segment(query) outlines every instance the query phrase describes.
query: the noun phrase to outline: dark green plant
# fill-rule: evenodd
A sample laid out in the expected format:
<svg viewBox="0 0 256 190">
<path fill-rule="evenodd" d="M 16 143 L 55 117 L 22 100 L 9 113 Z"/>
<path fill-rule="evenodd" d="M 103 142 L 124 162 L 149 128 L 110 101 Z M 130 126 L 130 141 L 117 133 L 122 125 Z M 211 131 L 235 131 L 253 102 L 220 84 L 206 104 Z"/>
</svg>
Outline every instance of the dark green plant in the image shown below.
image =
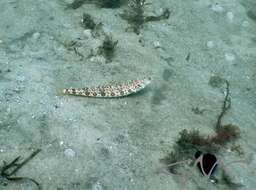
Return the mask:
<svg viewBox="0 0 256 190">
<path fill-rule="evenodd" d="M 88 3 L 92 3 L 97 5 L 98 6 L 102 8 L 117 8 L 126 3 L 128 1 L 126 0 L 74 0 L 73 2 L 67 5 L 67 8 L 76 9 L 80 8 L 83 4 Z"/>
<path fill-rule="evenodd" d="M 80 42 L 72 40 L 73 41 L 68 42 L 64 42 L 63 44 L 66 49 L 70 51 L 73 51 L 76 55 L 80 57 L 81 61 L 84 57 L 84 55 L 79 52 L 78 48 L 82 46 L 82 44 Z"/>
<path fill-rule="evenodd" d="M 98 49 L 98 54 L 104 56 L 107 62 L 111 62 L 114 56 L 115 49 L 118 42 L 119 41 L 114 41 L 111 35 L 105 35 L 105 38 L 102 44 Z"/>
<path fill-rule="evenodd" d="M 6 181 L 2 184 L 4 185 L 8 185 L 8 181 L 21 181 L 28 180 L 34 183 L 38 188 L 39 189 L 41 189 L 40 184 L 35 180 L 31 178 L 27 177 L 18 177 L 14 175 L 27 163 L 38 154 L 41 150 L 42 149 L 38 149 L 34 151 L 29 157 L 22 161 L 23 162 L 18 163 L 21 157 L 19 156 L 9 163 L 3 162 L 4 164 L 0 169 L 0 180 L 4 180 L 3 179 Z"/>
<path fill-rule="evenodd" d="M 229 85 L 228 81 L 224 81 L 226 82 L 226 93 L 223 103 L 221 111 L 217 119 L 217 121 L 215 127 L 216 132 L 222 127 L 222 123 L 221 125 L 222 119 L 223 117 L 226 113 L 231 107 L 231 103 L 230 92 Z"/>
<path fill-rule="evenodd" d="M 237 126 L 230 124 L 226 125 L 225 125 L 217 129 L 216 134 L 210 138 L 210 142 L 215 144 L 218 145 L 225 145 L 227 143 L 237 139 L 240 137 L 240 130 Z"/>
<path fill-rule="evenodd" d="M 170 15 L 170 13 L 169 9 L 165 8 L 167 9 L 164 9 L 163 13 L 161 15 L 157 16 L 151 16 L 145 17 L 145 22 L 159 21 L 164 19 L 168 19 Z"/>
<path fill-rule="evenodd" d="M 170 11 L 167 9 L 165 9 L 162 15 L 158 16 L 145 16 L 144 13 L 144 9 L 146 4 L 146 0 L 130 0 L 128 6 L 129 4 L 129 8 L 119 15 L 130 24 L 130 28 L 132 29 L 134 33 L 139 34 L 141 29 L 143 28 L 143 24 L 147 22 L 153 21 L 157 21 L 163 19 L 168 19 L 170 14 Z"/>
<path fill-rule="evenodd" d="M 81 24 L 83 28 L 88 29 L 94 30 L 96 26 L 96 24 L 91 15 L 90 14 L 84 13 L 82 19 Z"/>
<path fill-rule="evenodd" d="M 179 133 L 180 135 L 179 139 L 176 142 L 176 144 L 184 150 L 195 149 L 192 151 L 194 151 L 200 147 L 201 148 L 205 146 L 209 147 L 210 145 L 211 147 L 211 138 L 208 136 L 206 136 L 206 137 L 198 132 L 200 131 L 195 129 L 190 131 L 189 131 L 185 129 Z"/>
<path fill-rule="evenodd" d="M 73 9 L 77 9 L 81 7 L 86 1 L 89 1 L 87 0 L 74 0 L 73 2 L 67 5 L 67 9 L 70 9 L 68 8 Z"/>
<path fill-rule="evenodd" d="M 98 0 L 97 3 L 100 7 L 105 8 L 117 8 L 121 6 L 122 4 L 126 3 L 127 0 Z"/>
<path fill-rule="evenodd" d="M 128 22 L 135 33 L 138 34 L 140 33 L 140 29 L 142 28 L 145 21 L 144 12 L 145 0 L 130 0 L 129 3 L 129 9 L 125 10 L 124 13 L 120 14 L 121 18 L 125 19 Z"/>
<path fill-rule="evenodd" d="M 102 26 L 104 25 L 101 22 L 97 23 L 95 22 L 93 18 L 90 14 L 84 13 L 81 21 L 81 26 L 85 29 L 90 29 L 91 31 L 91 33 L 93 37 L 99 37 L 102 33 L 104 36 L 104 32 Z"/>
<path fill-rule="evenodd" d="M 221 87 L 225 82 L 225 79 L 222 78 L 218 76 L 211 76 L 209 81 L 209 85 L 215 88 Z"/>
</svg>

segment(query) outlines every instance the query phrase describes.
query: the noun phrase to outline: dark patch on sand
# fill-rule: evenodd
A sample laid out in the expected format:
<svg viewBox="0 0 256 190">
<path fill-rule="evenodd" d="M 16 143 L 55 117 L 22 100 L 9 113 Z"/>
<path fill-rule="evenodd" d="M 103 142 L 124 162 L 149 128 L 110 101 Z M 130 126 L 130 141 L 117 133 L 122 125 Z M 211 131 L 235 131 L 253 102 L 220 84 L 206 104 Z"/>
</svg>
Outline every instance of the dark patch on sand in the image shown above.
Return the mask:
<svg viewBox="0 0 256 190">
<path fill-rule="evenodd" d="M 256 8 L 255 10 L 251 10 L 247 11 L 247 16 L 256 22 Z"/>
<path fill-rule="evenodd" d="M 166 90 L 166 86 L 161 86 L 161 87 L 155 90 L 151 100 L 151 103 L 155 105 L 160 105 L 163 100 L 166 100 L 166 96 L 165 94 Z"/>
<path fill-rule="evenodd" d="M 211 76 L 209 81 L 209 85 L 215 88 L 219 88 L 220 87 L 224 84 L 225 80 L 222 78 L 218 76 Z"/>
<path fill-rule="evenodd" d="M 169 69 L 165 69 L 162 76 L 165 81 L 167 81 L 173 76 L 174 72 L 173 70 Z"/>
</svg>

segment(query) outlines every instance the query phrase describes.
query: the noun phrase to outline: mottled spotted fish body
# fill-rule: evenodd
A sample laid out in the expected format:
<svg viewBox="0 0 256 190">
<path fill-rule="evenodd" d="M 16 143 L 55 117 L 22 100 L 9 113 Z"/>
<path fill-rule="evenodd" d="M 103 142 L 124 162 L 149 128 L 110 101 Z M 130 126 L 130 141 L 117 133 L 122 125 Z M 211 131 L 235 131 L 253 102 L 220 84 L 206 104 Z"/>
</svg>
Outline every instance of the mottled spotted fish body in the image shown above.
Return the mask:
<svg viewBox="0 0 256 190">
<path fill-rule="evenodd" d="M 72 95 L 82 96 L 91 97 L 102 97 L 109 98 L 122 97 L 127 96 L 131 94 L 136 93 L 143 89 L 151 82 L 151 79 L 152 78 L 148 77 L 140 80 L 131 80 L 121 83 L 104 85 L 96 87 L 89 87 L 77 89 L 73 88 L 65 89 L 63 90 L 63 94 Z"/>
</svg>

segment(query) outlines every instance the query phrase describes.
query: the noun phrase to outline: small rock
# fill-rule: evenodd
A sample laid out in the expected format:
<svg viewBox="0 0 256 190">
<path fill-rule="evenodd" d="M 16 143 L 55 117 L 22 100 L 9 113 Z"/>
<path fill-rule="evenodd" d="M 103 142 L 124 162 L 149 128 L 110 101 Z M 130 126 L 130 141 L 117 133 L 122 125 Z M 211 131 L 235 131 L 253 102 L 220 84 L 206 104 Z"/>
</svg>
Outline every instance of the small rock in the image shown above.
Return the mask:
<svg viewBox="0 0 256 190">
<path fill-rule="evenodd" d="M 164 11 L 164 9 L 162 8 L 157 9 L 155 11 L 156 15 L 161 15 Z"/>
<path fill-rule="evenodd" d="M 230 62 L 233 62 L 235 59 L 235 55 L 231 53 L 225 53 L 225 59 Z"/>
<path fill-rule="evenodd" d="M 73 157 L 77 154 L 76 153 L 73 149 L 69 148 L 65 149 L 64 152 L 65 156 L 69 157 Z"/>
<path fill-rule="evenodd" d="M 153 42 L 154 48 L 157 48 L 155 49 L 160 48 L 161 48 L 161 45 L 159 41 L 155 41 Z"/>
<path fill-rule="evenodd" d="M 93 62 L 101 64 L 105 64 L 106 63 L 106 59 L 102 56 L 94 56 L 90 58 L 90 61 Z"/>
<path fill-rule="evenodd" d="M 20 82 L 24 82 L 26 78 L 24 77 L 26 76 L 18 76 L 17 75 L 16 80 Z"/>
<path fill-rule="evenodd" d="M 10 114 L 11 110 L 11 108 L 9 106 L 6 110 L 7 114 Z"/>
<path fill-rule="evenodd" d="M 227 18 L 230 19 L 228 20 L 232 22 L 234 18 L 234 16 L 233 12 L 227 12 Z"/>
<path fill-rule="evenodd" d="M 214 42 L 212 41 L 208 41 L 206 45 L 207 45 L 208 48 L 213 48 L 214 46 Z"/>
<path fill-rule="evenodd" d="M 218 12 L 219 13 L 224 11 L 224 9 L 220 4 L 216 3 L 216 4 L 211 5 L 210 9 L 215 12 Z"/>
<path fill-rule="evenodd" d="M 0 40 L 0 44 L 4 43 L 3 42 L 3 40 Z"/>
<path fill-rule="evenodd" d="M 243 21 L 242 24 L 243 27 L 248 27 L 249 26 L 249 22 L 247 21 Z"/>
<path fill-rule="evenodd" d="M 32 36 L 34 40 L 40 39 L 39 38 L 41 34 L 39 32 L 35 32 Z"/>
<path fill-rule="evenodd" d="M 87 39 L 91 38 L 92 36 L 91 30 L 89 29 L 87 29 L 83 31 L 83 33 Z"/>
<path fill-rule="evenodd" d="M 103 190 L 104 189 L 100 183 L 101 182 L 97 182 L 92 186 L 92 190 Z"/>
</svg>

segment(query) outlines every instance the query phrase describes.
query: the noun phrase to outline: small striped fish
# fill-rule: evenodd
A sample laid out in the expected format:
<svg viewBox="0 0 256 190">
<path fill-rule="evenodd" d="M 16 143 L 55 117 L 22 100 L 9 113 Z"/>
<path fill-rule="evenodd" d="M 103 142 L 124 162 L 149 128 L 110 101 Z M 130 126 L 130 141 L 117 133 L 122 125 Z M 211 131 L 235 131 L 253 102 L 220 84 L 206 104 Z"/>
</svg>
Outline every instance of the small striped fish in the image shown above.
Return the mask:
<svg viewBox="0 0 256 190">
<path fill-rule="evenodd" d="M 89 87 L 77 89 L 75 88 L 71 88 L 65 89 L 61 92 L 65 95 L 73 95 L 91 97 L 98 97 L 109 98 L 122 97 L 127 96 L 131 94 L 136 93 L 143 89 L 151 82 L 151 78 L 147 77 L 139 80 L 131 80 L 121 83 L 119 83 L 104 85 L 96 87 Z"/>
</svg>

